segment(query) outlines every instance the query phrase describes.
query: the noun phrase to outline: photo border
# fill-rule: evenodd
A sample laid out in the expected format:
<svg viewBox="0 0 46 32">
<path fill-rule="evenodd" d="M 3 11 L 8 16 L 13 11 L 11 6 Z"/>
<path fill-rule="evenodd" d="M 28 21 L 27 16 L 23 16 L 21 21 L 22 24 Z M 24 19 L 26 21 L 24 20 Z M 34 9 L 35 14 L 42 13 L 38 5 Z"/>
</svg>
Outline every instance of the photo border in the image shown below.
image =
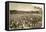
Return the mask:
<svg viewBox="0 0 46 32">
<path fill-rule="evenodd" d="M 6 1 L 5 4 L 5 30 L 9 31 L 20 30 L 26 30 L 37 29 L 45 29 L 45 3 L 40 3 L 30 2 L 26 2 L 14 1 Z M 22 3 L 33 4 L 40 4 L 44 5 L 44 27 L 42 28 L 35 28 L 23 29 L 17 29 L 9 30 L 9 3 Z"/>
</svg>

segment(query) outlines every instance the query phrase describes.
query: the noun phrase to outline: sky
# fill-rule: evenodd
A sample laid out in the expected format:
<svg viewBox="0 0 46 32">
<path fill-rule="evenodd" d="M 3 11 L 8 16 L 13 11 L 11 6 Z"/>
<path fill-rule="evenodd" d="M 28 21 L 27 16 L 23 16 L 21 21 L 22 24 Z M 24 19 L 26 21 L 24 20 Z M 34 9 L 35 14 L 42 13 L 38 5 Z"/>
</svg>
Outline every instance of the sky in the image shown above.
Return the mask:
<svg viewBox="0 0 46 32">
<path fill-rule="evenodd" d="M 39 11 L 39 9 L 35 9 L 34 6 L 38 7 L 43 8 L 43 5 L 37 4 L 30 4 L 18 3 L 9 3 L 9 10 L 13 10 L 24 11 Z"/>
</svg>

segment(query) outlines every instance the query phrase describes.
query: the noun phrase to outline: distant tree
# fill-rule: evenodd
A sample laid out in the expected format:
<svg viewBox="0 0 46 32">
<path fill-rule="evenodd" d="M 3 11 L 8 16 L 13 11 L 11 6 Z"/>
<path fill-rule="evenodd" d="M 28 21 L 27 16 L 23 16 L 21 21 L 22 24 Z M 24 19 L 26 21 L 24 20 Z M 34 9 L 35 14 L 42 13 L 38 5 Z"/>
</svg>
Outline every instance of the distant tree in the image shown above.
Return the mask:
<svg viewBox="0 0 46 32">
<path fill-rule="evenodd" d="M 16 14 L 18 12 L 15 10 L 10 10 L 11 15 L 12 14 Z"/>
</svg>

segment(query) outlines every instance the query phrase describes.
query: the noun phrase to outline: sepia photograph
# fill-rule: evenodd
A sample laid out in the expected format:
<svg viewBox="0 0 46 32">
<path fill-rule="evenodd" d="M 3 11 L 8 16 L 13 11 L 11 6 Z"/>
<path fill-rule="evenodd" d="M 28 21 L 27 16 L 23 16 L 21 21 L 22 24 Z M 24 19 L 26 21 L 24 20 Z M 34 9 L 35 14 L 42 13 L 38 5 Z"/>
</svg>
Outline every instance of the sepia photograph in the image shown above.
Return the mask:
<svg viewBox="0 0 46 32">
<path fill-rule="evenodd" d="M 22 29 L 27 29 L 40 28 L 44 28 L 44 5 L 43 4 L 39 4 L 27 3 L 9 3 L 9 30 Z"/>
</svg>

